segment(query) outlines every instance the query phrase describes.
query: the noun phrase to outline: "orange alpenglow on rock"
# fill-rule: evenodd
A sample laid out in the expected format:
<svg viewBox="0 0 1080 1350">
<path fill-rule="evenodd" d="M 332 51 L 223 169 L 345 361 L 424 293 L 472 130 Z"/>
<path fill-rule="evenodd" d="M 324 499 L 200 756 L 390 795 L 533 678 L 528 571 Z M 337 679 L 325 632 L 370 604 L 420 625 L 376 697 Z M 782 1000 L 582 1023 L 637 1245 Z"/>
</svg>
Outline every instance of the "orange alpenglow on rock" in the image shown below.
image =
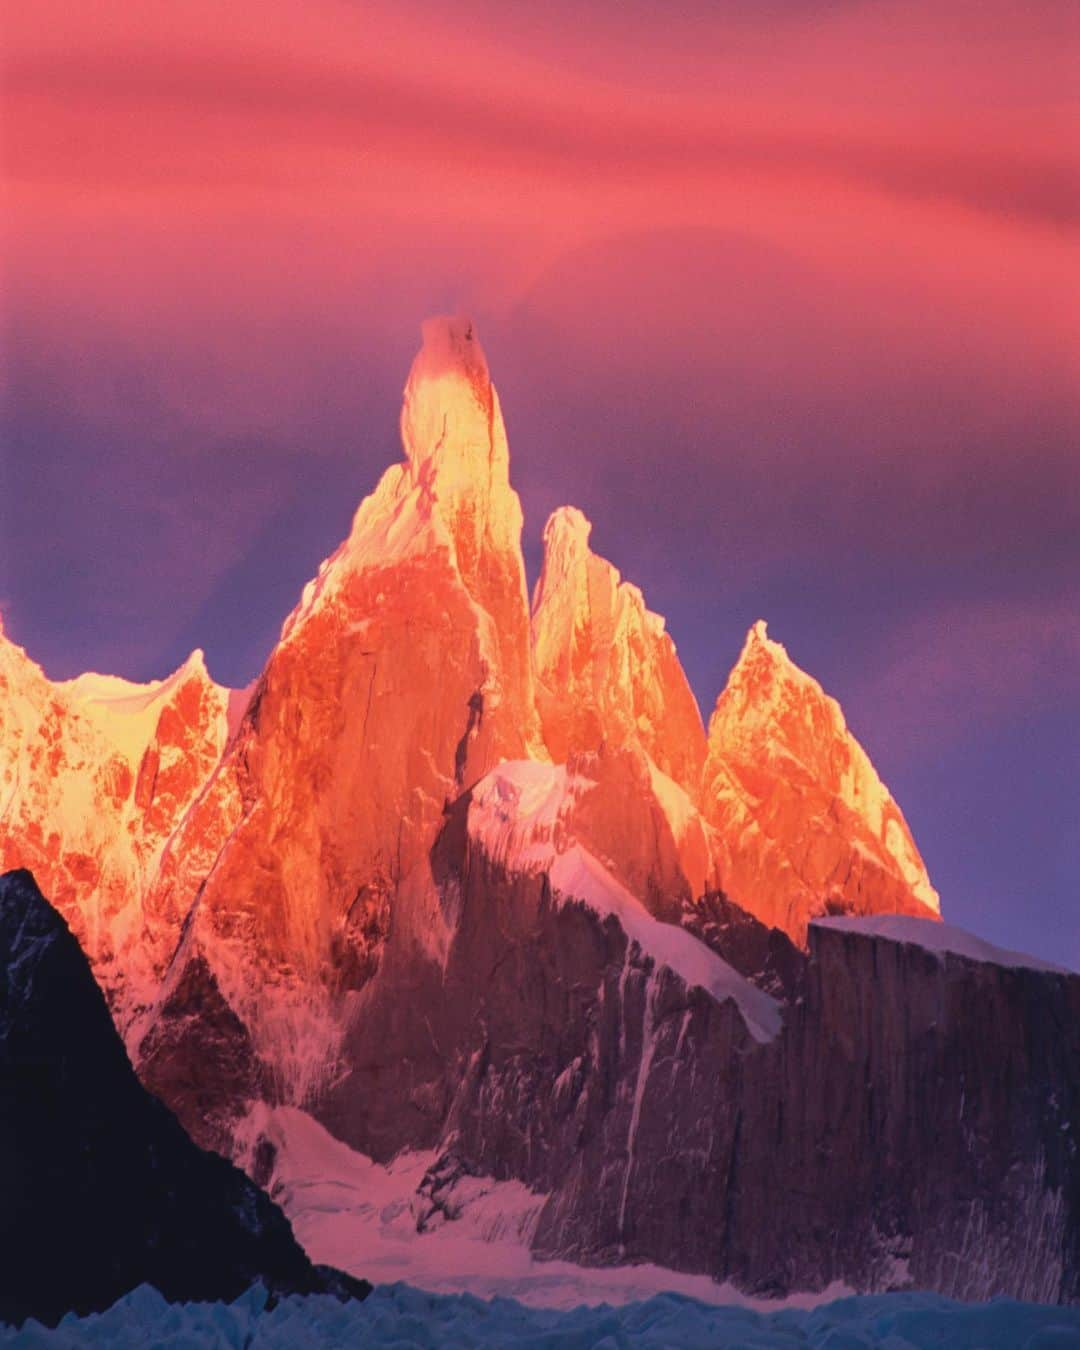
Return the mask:
<svg viewBox="0 0 1080 1350">
<path fill-rule="evenodd" d="M 0 631 L 0 869 L 26 867 L 70 922 L 122 1026 L 154 997 L 156 985 L 175 946 L 181 917 L 150 914 L 142 904 L 144 892 L 177 825 L 201 791 L 221 755 L 228 736 L 231 693 L 211 681 L 199 650 L 167 679 L 141 685 L 111 676 L 88 674 L 56 684 Z"/>
<path fill-rule="evenodd" d="M 693 805 L 707 748 L 700 712 L 662 617 L 647 609 L 640 589 L 621 579 L 618 569 L 589 549 L 591 524 L 579 509 L 568 506 L 557 509 L 545 525 L 543 566 L 533 596 L 532 638 L 537 700 L 546 747 L 555 763 L 571 762 L 591 788 L 575 796 L 572 830 L 604 860 L 608 870 L 655 912 L 676 919 L 683 901 L 695 897 L 712 881 L 711 851 L 706 827 Z"/>
<path fill-rule="evenodd" d="M 167 1100 L 189 1104 L 186 1122 L 204 1140 L 226 1148 L 238 1109 L 261 1097 L 303 1103 L 371 1052 L 380 1034 L 372 1022 L 359 1049 L 352 1041 L 376 1005 L 389 1018 L 403 988 L 441 981 L 462 917 L 452 878 L 438 872 L 436 840 L 455 829 L 469 858 L 505 877 L 545 875 L 556 894 L 586 886 L 594 905 L 653 935 L 705 891 L 722 888 L 735 903 L 805 943 L 808 919 L 823 912 L 937 914 L 937 899 L 903 819 L 832 701 L 756 626 L 706 731 L 671 639 L 636 587 L 589 549 L 590 522 L 572 506 L 555 511 L 544 530 L 544 564 L 529 612 L 521 547 L 522 509 L 509 480 L 509 456 L 499 401 L 470 321 L 445 317 L 428 321 L 405 390 L 400 426 L 406 459 L 390 467 L 358 509 L 349 535 L 306 588 L 238 719 L 237 696 L 211 682 L 198 652 L 170 679 L 142 687 L 98 675 L 54 685 L 0 631 L 0 866 L 30 866 L 82 941 L 145 1080 Z"/>
<path fill-rule="evenodd" d="M 657 768 L 684 788 L 693 788 L 703 767 L 706 747 L 700 712 L 662 617 L 647 609 L 641 590 L 620 578 L 619 570 L 589 549 L 590 523 L 580 510 L 567 506 L 554 511 L 545 527 L 543 568 L 533 596 L 532 631 L 537 694 L 546 744 L 554 760 L 561 762 L 573 751 L 597 749 L 602 742 L 616 748 L 639 744 Z"/>
<path fill-rule="evenodd" d="M 838 703 L 790 660 L 783 646 L 769 638 L 764 621 L 754 624 L 710 720 L 701 807 L 715 831 L 719 873 L 728 896 L 766 923 L 781 928 L 803 944 L 809 919 L 824 913 L 870 914 L 888 912 L 936 918 L 941 905 L 901 812 L 848 728 Z"/>
<path fill-rule="evenodd" d="M 252 1034 L 255 1055 L 272 1066 L 280 1096 L 297 1101 L 335 1069 L 348 999 L 378 970 L 392 918 L 398 950 L 413 949 L 440 963 L 452 937 L 431 872 L 430 853 L 448 803 L 500 761 L 543 753 L 532 688 L 520 504 L 509 483 L 507 445 L 498 399 L 470 323 L 462 319 L 429 320 L 406 387 L 401 425 L 407 460 L 390 468 L 358 510 L 349 537 L 323 565 L 291 616 L 254 692 L 251 710 L 208 791 L 186 819 L 172 851 L 176 871 L 159 878 L 161 907 L 192 906 L 201 881 L 183 866 L 190 838 L 220 840 L 155 1027 L 139 1044 L 144 1073 L 178 1071 L 169 1020 L 182 1031 L 189 981 L 210 982 Z"/>
</svg>

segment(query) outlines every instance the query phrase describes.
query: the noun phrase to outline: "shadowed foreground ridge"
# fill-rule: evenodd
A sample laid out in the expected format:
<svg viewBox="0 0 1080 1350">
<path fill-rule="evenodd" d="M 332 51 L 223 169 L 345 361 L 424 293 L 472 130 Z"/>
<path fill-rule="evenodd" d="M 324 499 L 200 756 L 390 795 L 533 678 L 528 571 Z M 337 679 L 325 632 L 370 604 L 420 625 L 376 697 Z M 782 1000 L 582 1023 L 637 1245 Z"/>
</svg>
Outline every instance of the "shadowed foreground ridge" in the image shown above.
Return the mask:
<svg viewBox="0 0 1080 1350">
<path fill-rule="evenodd" d="M 193 1145 L 169 1110 L 139 1084 L 86 960 L 61 916 L 45 901 L 29 871 L 0 875 L 0 1251 L 0 1321 L 19 1322 L 30 1316 L 52 1325 L 70 1309 L 82 1314 L 103 1309 L 141 1283 L 153 1284 L 170 1300 L 232 1300 L 258 1279 L 275 1294 L 327 1292 L 364 1297 L 369 1285 L 311 1263 L 296 1242 L 287 1219 L 273 1202 L 224 1158 Z"/>
<path fill-rule="evenodd" d="M 348 1058 L 363 1067 L 341 1081 L 318 1108 L 331 1131 L 365 1153 L 386 1158 L 407 1128 L 414 1147 L 441 1149 L 473 1173 L 523 1181 L 547 1198 L 531 1243 L 536 1255 L 595 1265 L 647 1261 L 711 1275 L 764 1297 L 826 1288 L 834 1279 L 858 1290 L 929 1289 L 967 1300 L 1011 1297 L 1046 1303 L 1080 1300 L 1080 1173 L 1075 1135 L 1080 1099 L 1080 976 L 932 948 L 941 924 L 897 919 L 901 939 L 858 925 L 811 924 L 809 949 L 775 1035 L 751 1032 L 746 1007 L 692 985 L 586 906 L 558 903 L 545 879 L 503 874 L 473 846 L 452 840 L 452 822 L 443 841 L 442 882 L 461 910 L 445 973 L 405 1009 L 393 991 L 412 986 L 403 974 L 372 986 L 367 1019 L 354 1025 Z M 752 970 L 771 935 L 744 936 L 714 920 L 709 937 L 724 954 Z M 442 1105 L 418 1125 L 415 1100 Z"/>
</svg>

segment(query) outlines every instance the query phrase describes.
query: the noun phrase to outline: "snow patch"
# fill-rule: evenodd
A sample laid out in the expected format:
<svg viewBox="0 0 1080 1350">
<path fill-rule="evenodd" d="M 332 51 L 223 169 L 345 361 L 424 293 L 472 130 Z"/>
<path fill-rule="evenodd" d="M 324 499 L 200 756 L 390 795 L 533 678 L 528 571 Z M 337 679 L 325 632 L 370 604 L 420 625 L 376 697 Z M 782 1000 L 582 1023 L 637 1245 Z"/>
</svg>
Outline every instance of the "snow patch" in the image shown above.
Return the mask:
<svg viewBox="0 0 1080 1350">
<path fill-rule="evenodd" d="M 470 1294 L 477 1298 L 514 1299 L 535 1308 L 566 1309 L 607 1304 L 626 1305 L 664 1291 L 707 1303 L 763 1307 L 810 1306 L 850 1291 L 838 1283 L 819 1294 L 796 1294 L 780 1303 L 748 1298 L 731 1285 L 650 1264 L 587 1268 L 567 1261 L 539 1261 L 529 1251 L 533 1229 L 546 1198 L 521 1184 L 465 1175 L 451 1194 L 458 1217 L 418 1232 L 417 1221 L 423 1199 L 416 1190 L 437 1156 L 431 1151 L 404 1152 L 383 1166 L 336 1139 L 301 1109 L 258 1105 L 240 1130 L 249 1167 L 260 1136 L 270 1140 L 277 1152 L 269 1190 L 290 1219 L 298 1239 L 313 1261 L 330 1264 L 378 1284 L 403 1281 L 434 1294 Z"/>
<path fill-rule="evenodd" d="M 173 673 L 163 679 L 140 684 L 115 676 L 89 672 L 53 685 L 54 690 L 63 691 L 103 736 L 109 745 L 121 753 L 133 769 L 137 769 L 146 747 L 154 737 L 161 711 L 171 694 L 189 679 L 195 678 L 212 690 L 218 705 L 218 715 L 222 718 L 233 692 L 213 682 L 208 673 L 203 651 L 196 648 Z"/>
<path fill-rule="evenodd" d="M 553 889 L 565 899 L 579 900 L 602 917 L 615 916 L 628 937 L 657 962 L 678 974 L 688 986 L 700 986 L 719 1002 L 730 999 L 736 1003 L 751 1035 L 761 1043 L 773 1039 L 781 1030 L 782 1016 L 779 1003 L 754 986 L 685 929 L 658 920 L 590 854 L 578 844 L 573 844 L 552 863 L 549 873 Z"/>
<path fill-rule="evenodd" d="M 690 986 L 699 986 L 719 1001 L 734 999 L 755 1040 L 771 1040 L 781 1027 L 780 1004 L 748 982 L 706 946 L 681 927 L 661 922 L 597 859 L 572 837 L 571 818 L 576 799 L 594 785 L 591 779 L 568 771 L 566 766 L 523 760 L 504 762 L 474 787 L 468 815 L 468 834 L 492 860 L 512 871 L 534 874 L 546 872 L 558 897 L 582 902 L 601 917 L 615 916 L 629 939 L 659 964 L 670 968 Z"/>
<path fill-rule="evenodd" d="M 468 833 L 492 860 L 514 871 L 536 873 L 548 870 L 552 862 L 570 842 L 570 821 L 574 806 L 582 794 L 595 786 L 592 779 L 568 771 L 566 766 L 528 760 L 506 761 L 474 786 L 468 812 Z"/>
<path fill-rule="evenodd" d="M 649 756 L 648 763 L 651 787 L 671 828 L 673 835 L 677 842 L 681 842 L 686 836 L 692 821 L 700 818 L 696 808 L 685 790 L 666 774 L 661 771 Z"/>
<path fill-rule="evenodd" d="M 812 920 L 812 926 L 856 933 L 864 936 L 881 938 L 895 942 L 919 946 L 940 956 L 953 955 L 977 962 L 1012 968 L 1021 968 L 1063 974 L 1073 973 L 1064 968 L 1028 955 L 997 947 L 957 927 L 935 920 L 903 915 L 880 915 L 864 917 L 837 917 Z"/>
</svg>

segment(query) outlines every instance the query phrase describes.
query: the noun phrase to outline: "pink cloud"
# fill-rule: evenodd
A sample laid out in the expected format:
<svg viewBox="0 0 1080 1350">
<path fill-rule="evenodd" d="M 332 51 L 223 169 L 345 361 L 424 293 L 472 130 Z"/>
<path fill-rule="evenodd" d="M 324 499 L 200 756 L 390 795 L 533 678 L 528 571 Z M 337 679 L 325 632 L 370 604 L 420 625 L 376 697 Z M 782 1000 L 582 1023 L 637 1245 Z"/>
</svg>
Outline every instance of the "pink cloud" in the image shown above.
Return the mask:
<svg viewBox="0 0 1080 1350">
<path fill-rule="evenodd" d="M 490 352 L 527 409 L 528 387 L 581 403 L 560 423 L 550 408 L 528 409 L 519 426 L 550 426 L 554 441 L 515 455 L 515 477 L 534 501 L 626 491 L 625 514 L 640 513 L 641 486 L 678 463 L 678 534 L 701 540 L 696 585 L 713 588 L 811 554 L 978 556 L 987 519 L 997 525 L 1020 497 L 1027 551 L 1047 513 L 1060 525 L 1075 487 L 1080 246 L 1071 176 L 1076 115 L 1067 20 L 1043 3 L 728 6 L 715 2 L 665 8 L 626 0 L 615 23 L 590 6 L 468 5 L 279 0 L 94 7 L 42 0 L 8 16 L 4 58 L 7 298 L 2 318 L 14 348 L 39 354 L 49 392 L 83 432 L 128 446 L 152 429 L 174 455 L 254 435 L 328 457 L 369 445 L 372 464 L 394 457 L 393 403 L 411 351 L 379 349 L 433 308 L 468 308 L 504 341 Z M 200 587 L 216 585 L 232 554 L 207 545 Z M 956 501 L 975 501 L 944 536 L 939 525 Z M 162 535 L 181 549 L 184 513 Z M 652 546 L 644 539 L 625 551 L 625 566 Z M 513 446 L 521 435 L 513 401 L 507 407 Z M 378 409 L 355 391 L 377 388 Z"/>
<path fill-rule="evenodd" d="M 1035 23 L 1029 6 L 995 3 L 979 10 L 980 41 L 934 8 L 933 42 L 919 29 L 929 10 L 888 8 L 883 15 L 835 12 L 824 21 L 732 25 L 715 7 L 709 24 L 637 19 L 634 43 L 672 44 L 682 70 L 658 63 L 647 89 L 610 23 L 590 67 L 565 65 L 578 31 L 546 25 L 542 40 L 511 6 L 489 25 L 452 21 L 432 6 L 232 5 L 226 19 L 217 6 L 145 4 L 106 24 L 51 0 L 12 16 L 5 73 L 10 172 L 23 185 L 76 184 L 96 195 L 202 184 L 218 192 L 299 192 L 317 181 L 337 200 L 388 200 L 408 210 L 426 204 L 408 196 L 441 183 L 488 206 L 494 174 L 502 184 L 502 210 L 539 213 L 582 192 L 595 206 L 633 199 L 642 224 L 670 220 L 680 185 L 715 194 L 718 208 L 742 191 L 742 178 L 853 184 L 892 196 L 942 200 L 1053 223 L 1076 220 L 1077 206 L 1066 127 L 1076 117 L 1060 25 L 1048 11 Z M 513 202 L 513 183 L 534 186 L 530 202 Z M 703 80 L 702 47 L 711 54 Z M 920 96 L 912 98 L 912 64 Z"/>
</svg>

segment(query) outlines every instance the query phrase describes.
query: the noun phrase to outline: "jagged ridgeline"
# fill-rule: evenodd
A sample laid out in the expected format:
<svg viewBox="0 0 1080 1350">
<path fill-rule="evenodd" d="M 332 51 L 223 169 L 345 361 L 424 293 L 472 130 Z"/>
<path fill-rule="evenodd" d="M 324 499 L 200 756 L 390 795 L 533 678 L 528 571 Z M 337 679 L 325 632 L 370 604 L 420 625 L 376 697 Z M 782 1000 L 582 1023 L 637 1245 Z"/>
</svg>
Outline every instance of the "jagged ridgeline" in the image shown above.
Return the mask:
<svg viewBox="0 0 1080 1350">
<path fill-rule="evenodd" d="M 213 684 L 198 652 L 170 680 L 144 687 L 97 675 L 55 685 L 12 643 L 0 636 L 0 863 L 32 868 L 83 944 L 141 1076 L 201 1142 L 254 1160 L 253 1108 L 302 1107 L 352 1147 L 383 1161 L 404 1148 L 449 1149 L 468 1167 L 525 1182 L 547 1197 L 533 1240 L 535 1251 L 587 1261 L 650 1260 L 772 1292 L 842 1279 L 863 1289 L 916 1283 L 969 1296 L 1075 1297 L 1078 1198 L 1075 1146 L 1077 978 L 969 946 L 938 923 L 939 901 L 904 819 L 831 697 L 756 623 L 705 728 L 664 621 L 589 543 L 589 522 L 574 507 L 557 510 L 545 526 L 543 567 L 530 605 L 501 407 L 473 327 L 466 319 L 430 320 L 407 382 L 400 425 L 405 453 L 358 508 L 350 534 L 309 583 L 254 687 L 240 696 Z M 901 916 L 902 930 L 837 932 L 814 924 L 822 916 Z"/>
</svg>

